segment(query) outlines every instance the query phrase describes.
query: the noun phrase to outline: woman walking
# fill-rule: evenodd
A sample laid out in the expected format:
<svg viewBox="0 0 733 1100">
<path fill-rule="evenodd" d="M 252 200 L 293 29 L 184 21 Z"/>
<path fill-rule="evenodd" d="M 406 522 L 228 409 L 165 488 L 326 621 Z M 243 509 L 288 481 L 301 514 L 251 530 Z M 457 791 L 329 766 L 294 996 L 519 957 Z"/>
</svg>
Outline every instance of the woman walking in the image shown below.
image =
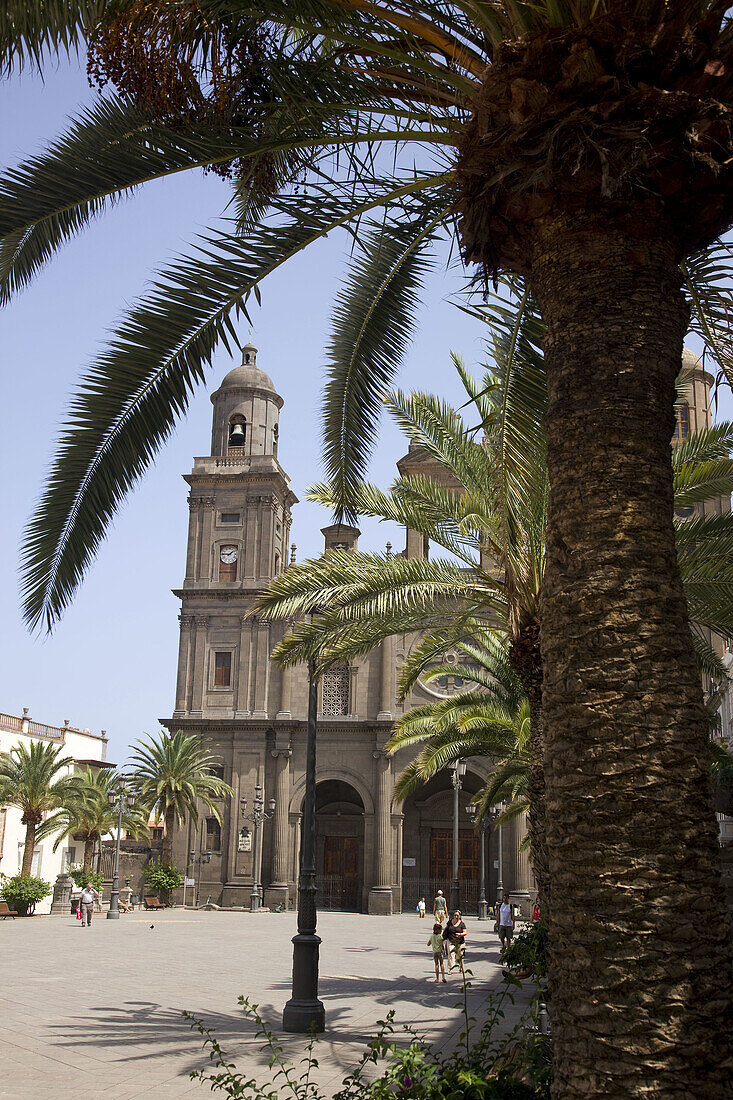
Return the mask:
<svg viewBox="0 0 733 1100">
<path fill-rule="evenodd" d="M 465 951 L 465 942 L 467 934 L 467 928 L 462 919 L 460 910 L 456 910 L 443 931 L 443 939 L 447 942 L 449 953 L 449 970 L 453 970 L 454 966 L 459 966 L 462 970 Z"/>
</svg>

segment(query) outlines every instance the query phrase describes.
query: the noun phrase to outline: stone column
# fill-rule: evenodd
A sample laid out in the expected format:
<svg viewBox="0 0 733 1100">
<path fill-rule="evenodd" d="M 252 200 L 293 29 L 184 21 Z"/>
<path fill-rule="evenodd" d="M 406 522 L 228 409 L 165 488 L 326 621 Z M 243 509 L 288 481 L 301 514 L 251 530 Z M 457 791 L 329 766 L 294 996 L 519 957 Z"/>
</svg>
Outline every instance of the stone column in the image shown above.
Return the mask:
<svg viewBox="0 0 733 1100">
<path fill-rule="evenodd" d="M 203 520 L 201 526 L 202 530 L 198 565 L 198 580 L 211 580 L 211 547 L 215 501 L 214 498 L 203 498 Z"/>
<path fill-rule="evenodd" d="M 194 669 L 191 711 L 192 716 L 201 717 L 203 713 L 203 701 L 205 670 L 206 641 L 208 622 L 208 617 L 204 615 L 197 615 L 195 619 L 196 632 L 195 637 Z"/>
<path fill-rule="evenodd" d="M 181 614 L 179 618 L 180 624 L 180 634 L 175 708 L 173 717 L 182 717 L 186 714 L 190 666 L 191 630 L 194 620 L 192 615 Z"/>
<path fill-rule="evenodd" d="M 252 651 L 255 659 L 255 694 L 253 706 L 252 717 L 257 718 L 268 718 L 268 704 L 270 665 L 270 623 L 259 620 L 252 634 L 252 644 L 257 647 Z"/>
<path fill-rule="evenodd" d="M 186 563 L 186 581 L 193 580 L 197 575 L 197 563 L 198 543 L 200 532 L 200 521 L 201 499 L 189 496 L 188 500 L 190 513 L 188 535 Z"/>
<path fill-rule="evenodd" d="M 257 497 L 249 496 L 246 502 L 245 527 L 245 548 L 243 568 L 243 577 L 251 579 L 255 579 L 257 545 L 259 540 L 258 512 Z"/>
<path fill-rule="evenodd" d="M 265 892 L 265 904 L 270 908 L 282 903 L 287 908 L 288 896 L 289 833 L 290 767 L 291 750 L 289 746 L 278 746 L 271 752 L 275 762 L 275 809 L 272 834 L 273 840 L 272 882 Z"/>
<path fill-rule="evenodd" d="M 63 872 L 58 875 L 54 885 L 52 902 L 50 910 L 51 914 L 56 914 L 69 915 L 71 911 L 70 905 L 73 886 L 73 881 L 67 872 Z"/>
<path fill-rule="evenodd" d="M 523 918 L 529 919 L 531 915 L 530 906 L 533 886 L 533 882 L 528 852 L 520 850 L 520 845 L 527 834 L 527 815 L 526 811 L 515 819 L 516 826 L 514 831 L 513 840 L 515 844 L 515 870 L 513 886 L 511 897 L 512 902 L 521 906 Z"/>
<path fill-rule="evenodd" d="M 285 666 L 281 671 L 280 706 L 275 719 L 282 720 L 288 720 L 292 718 L 291 705 L 292 671 L 292 666 Z M 289 623 L 283 623 L 283 637 L 287 632 L 289 628 Z"/>
<path fill-rule="evenodd" d="M 236 688 L 234 706 L 235 718 L 245 718 L 250 716 L 249 705 L 250 655 L 251 620 L 243 614 L 240 618 L 240 636 Z"/>
<path fill-rule="evenodd" d="M 392 780 L 391 757 L 382 749 L 376 749 L 372 755 L 376 762 L 377 773 L 375 826 L 376 840 L 376 883 L 370 890 L 368 902 L 368 910 L 370 914 L 390 915 L 392 911 L 391 866 L 391 818 Z"/>
<path fill-rule="evenodd" d="M 376 720 L 381 721 L 393 720 L 393 654 L 392 637 L 387 637 L 381 644 L 381 668 L 380 691 L 380 709 Z"/>
</svg>

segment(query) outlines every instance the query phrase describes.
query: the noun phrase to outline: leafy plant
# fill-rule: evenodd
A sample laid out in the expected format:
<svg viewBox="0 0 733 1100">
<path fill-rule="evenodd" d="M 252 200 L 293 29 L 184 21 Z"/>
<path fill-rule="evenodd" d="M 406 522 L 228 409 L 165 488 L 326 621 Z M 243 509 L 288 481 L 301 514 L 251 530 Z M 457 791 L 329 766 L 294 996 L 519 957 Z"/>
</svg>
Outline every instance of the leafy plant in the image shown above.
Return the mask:
<svg viewBox="0 0 733 1100">
<path fill-rule="evenodd" d="M 376 1037 L 369 1042 L 354 1071 L 345 1078 L 341 1089 L 332 1095 L 332 1100 L 456 1100 L 544 1100 L 549 1094 L 542 1074 L 535 1079 L 536 1060 L 533 1041 L 528 1044 L 519 1038 L 524 1019 L 507 1034 L 494 1039 L 493 1032 L 504 1015 L 504 1001 L 512 1001 L 513 980 L 506 980 L 500 991 L 489 996 L 487 1018 L 475 1043 L 470 1042 L 475 1020 L 468 1014 L 469 971 L 463 971 L 463 995 L 459 1006 L 466 1022 L 457 1049 L 444 1058 L 407 1025 L 402 1028 L 409 1041 L 399 1042 L 393 1009 L 379 1022 Z M 314 1052 L 318 1038 L 312 1033 L 306 1048 L 301 1071 L 285 1056 L 283 1046 L 262 1018 L 258 1006 L 245 997 L 238 998 L 246 1016 L 256 1024 L 255 1039 L 262 1039 L 262 1049 L 267 1053 L 271 1079 L 263 1083 L 237 1071 L 235 1065 L 229 1061 L 214 1032 L 189 1012 L 183 1012 L 191 1027 L 202 1036 L 215 1070 L 192 1071 L 191 1078 L 207 1084 L 214 1091 L 249 1100 L 277 1100 L 287 1094 L 295 1100 L 327 1100 L 311 1077 L 318 1064 Z M 379 1076 L 365 1073 L 371 1066 L 380 1068 Z"/>
<path fill-rule="evenodd" d="M 152 862 L 143 868 L 143 877 L 145 881 L 153 890 L 166 893 L 183 885 L 183 878 L 179 870 L 174 865 L 166 865 L 159 859 Z"/>
<path fill-rule="evenodd" d="M 44 899 L 52 893 L 52 887 L 48 882 L 36 877 L 20 873 L 9 878 L 0 872 L 0 893 L 11 909 L 15 909 L 21 914 L 32 913 L 37 902 Z"/>
<path fill-rule="evenodd" d="M 527 925 L 514 937 L 513 941 L 504 952 L 503 957 L 504 965 L 509 968 L 515 968 L 520 971 L 528 971 L 537 980 L 544 979 L 547 974 L 547 924 L 543 921 L 534 921 Z"/>
<path fill-rule="evenodd" d="M 103 879 L 101 873 L 97 871 L 91 870 L 85 872 L 82 868 L 69 869 L 69 875 L 78 887 L 83 887 L 90 883 L 98 892 L 102 893 L 103 883 Z"/>
</svg>

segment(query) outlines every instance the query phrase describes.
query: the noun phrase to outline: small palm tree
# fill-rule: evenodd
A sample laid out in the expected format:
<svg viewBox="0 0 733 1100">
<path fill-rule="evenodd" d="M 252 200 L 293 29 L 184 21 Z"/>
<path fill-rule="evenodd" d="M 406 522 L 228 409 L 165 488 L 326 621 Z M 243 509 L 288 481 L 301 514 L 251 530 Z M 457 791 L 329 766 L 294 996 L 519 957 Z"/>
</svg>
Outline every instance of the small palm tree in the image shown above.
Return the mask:
<svg viewBox="0 0 733 1100">
<path fill-rule="evenodd" d="M 85 770 L 74 777 L 77 782 L 64 807 L 45 820 L 38 830 L 37 839 L 58 833 L 53 846 L 55 851 L 61 842 L 71 836 L 84 841 L 83 872 L 91 871 L 95 844 L 101 843 L 102 837 L 116 829 L 119 817 L 107 798 L 108 790 L 114 788 L 117 777 L 113 770 L 102 769 L 95 773 L 88 765 Z M 147 836 L 147 812 L 136 805 L 131 810 L 124 807 L 122 819 L 123 828 L 129 833 L 136 836 Z"/>
<path fill-rule="evenodd" d="M 413 708 L 398 720 L 387 748 L 393 753 L 420 745 L 422 749 L 403 771 L 395 786 L 395 796 L 403 800 L 456 760 L 477 757 L 491 758 L 494 763 L 489 779 L 477 796 L 480 820 L 493 804 L 507 803 L 501 822 L 529 808 L 531 718 L 529 704 L 520 680 L 510 664 L 506 637 L 494 632 L 483 631 L 477 626 L 475 642 L 459 642 L 456 647 L 463 655 L 463 662 L 444 666 L 435 665 L 423 673 L 423 680 L 434 680 L 446 674 L 457 675 L 475 687 L 445 699 Z"/>
<path fill-rule="evenodd" d="M 60 774 L 74 763 L 73 759 L 62 755 L 63 747 L 39 741 L 31 741 L 30 746 L 20 743 L 7 752 L 0 754 L 0 805 L 13 805 L 22 811 L 21 821 L 26 827 L 21 873 L 26 876 L 31 874 L 34 849 L 45 815 L 72 802 L 78 792 L 78 777 Z"/>
<path fill-rule="evenodd" d="M 161 860 L 166 867 L 172 865 L 172 846 L 175 827 L 190 817 L 194 822 L 198 821 L 197 799 L 203 801 L 209 811 L 221 822 L 220 800 L 233 794 L 231 787 L 213 773 L 215 758 L 204 746 L 199 738 L 179 731 L 170 736 L 165 733 L 137 742 L 138 747 L 132 757 L 132 784 L 141 803 L 149 808 L 156 817 L 165 824 Z"/>
</svg>

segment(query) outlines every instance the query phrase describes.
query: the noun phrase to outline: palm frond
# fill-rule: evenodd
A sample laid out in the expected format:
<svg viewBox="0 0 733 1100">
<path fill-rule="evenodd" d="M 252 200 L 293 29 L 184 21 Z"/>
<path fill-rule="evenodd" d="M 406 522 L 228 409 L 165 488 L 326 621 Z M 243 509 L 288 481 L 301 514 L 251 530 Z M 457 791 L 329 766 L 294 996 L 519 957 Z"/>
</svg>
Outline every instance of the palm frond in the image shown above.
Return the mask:
<svg viewBox="0 0 733 1100">
<path fill-rule="evenodd" d="M 399 220 L 392 215 L 389 221 L 366 232 L 364 252 L 355 257 L 344 287 L 337 296 L 328 348 L 328 375 L 323 404 L 324 463 L 336 503 L 335 520 L 356 518 L 355 498 L 374 444 L 384 392 L 404 357 L 415 323 L 418 290 L 431 265 L 429 251 L 447 217 L 450 203 L 447 193 L 425 197 L 421 210 L 402 211 Z"/>
<path fill-rule="evenodd" d="M 84 49 L 87 28 L 95 24 L 107 5 L 107 0 L 3 0 L 0 10 L 0 74 L 7 75 L 12 71 L 29 67 L 40 70 L 44 62 L 61 52 L 72 54 Z"/>
</svg>

